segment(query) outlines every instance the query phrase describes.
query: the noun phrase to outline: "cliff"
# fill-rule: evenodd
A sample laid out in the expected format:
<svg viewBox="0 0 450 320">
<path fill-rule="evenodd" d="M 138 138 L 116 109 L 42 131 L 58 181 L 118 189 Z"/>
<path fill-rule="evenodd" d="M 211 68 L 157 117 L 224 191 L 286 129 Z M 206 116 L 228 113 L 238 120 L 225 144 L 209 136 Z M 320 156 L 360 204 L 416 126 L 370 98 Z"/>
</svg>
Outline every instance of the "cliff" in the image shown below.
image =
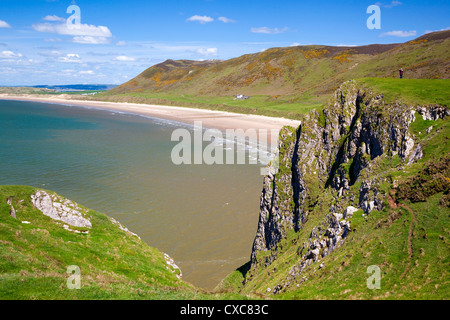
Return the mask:
<svg viewBox="0 0 450 320">
<path fill-rule="evenodd" d="M 260 215 L 250 263 L 239 270 L 244 275 L 242 292 L 253 291 L 280 297 L 330 298 L 341 291 L 350 277 L 360 281 L 353 286 L 349 286 L 347 294 L 336 298 L 382 297 L 388 291 L 394 299 L 407 294 L 418 294 L 412 297 L 443 297 L 442 277 L 447 281 L 448 256 L 444 253 L 446 245 L 449 208 L 448 194 L 450 183 L 448 145 L 448 108 L 438 105 L 408 105 L 398 102 L 386 103 L 382 95 L 354 81 L 348 81 L 335 91 L 334 96 L 322 110 L 314 110 L 303 117 L 301 125 L 297 129 L 286 127 L 280 133 L 279 154 L 280 170 L 265 177 L 260 202 Z M 366 268 L 371 265 L 389 266 L 391 281 L 398 290 L 372 291 L 365 286 Z M 409 291 L 403 286 L 405 273 L 415 274 L 414 286 L 424 286 L 430 269 L 441 278 L 427 280 L 435 286 L 434 290 L 413 289 Z M 381 243 L 386 252 L 374 255 Z M 417 235 L 419 230 L 424 233 L 425 243 Z M 439 239 L 429 237 L 430 233 L 439 234 Z M 410 262 L 415 260 L 417 268 L 413 269 Z M 428 217 L 431 206 L 434 218 Z M 444 225 L 434 225 L 438 219 Z M 420 202 L 428 204 L 425 210 Z M 421 268 L 428 265 L 426 272 Z M 337 283 L 329 283 L 332 278 Z M 339 282 L 341 278 L 348 280 Z"/>
</svg>

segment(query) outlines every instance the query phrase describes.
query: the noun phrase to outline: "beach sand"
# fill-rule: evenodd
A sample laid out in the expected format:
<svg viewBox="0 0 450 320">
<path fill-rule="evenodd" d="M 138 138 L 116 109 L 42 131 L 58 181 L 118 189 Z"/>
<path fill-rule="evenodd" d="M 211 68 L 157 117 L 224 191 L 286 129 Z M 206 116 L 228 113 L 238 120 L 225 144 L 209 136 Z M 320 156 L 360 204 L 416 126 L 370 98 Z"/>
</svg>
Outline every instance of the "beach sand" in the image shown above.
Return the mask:
<svg viewBox="0 0 450 320">
<path fill-rule="evenodd" d="M 71 99 L 64 95 L 43 97 L 34 95 L 16 95 L 0 94 L 0 100 L 14 100 L 64 104 L 79 106 L 86 106 L 99 109 L 124 112 L 185 123 L 193 125 L 195 121 L 202 121 L 203 128 L 215 128 L 224 131 L 228 129 L 236 130 L 241 129 L 245 130 L 252 129 L 259 130 L 263 129 L 272 130 L 279 130 L 284 126 L 291 126 L 296 128 L 300 125 L 300 121 L 296 120 L 255 115 L 251 115 L 211 110 L 181 107 L 128 103 L 121 103 L 85 100 L 79 100 Z"/>
</svg>

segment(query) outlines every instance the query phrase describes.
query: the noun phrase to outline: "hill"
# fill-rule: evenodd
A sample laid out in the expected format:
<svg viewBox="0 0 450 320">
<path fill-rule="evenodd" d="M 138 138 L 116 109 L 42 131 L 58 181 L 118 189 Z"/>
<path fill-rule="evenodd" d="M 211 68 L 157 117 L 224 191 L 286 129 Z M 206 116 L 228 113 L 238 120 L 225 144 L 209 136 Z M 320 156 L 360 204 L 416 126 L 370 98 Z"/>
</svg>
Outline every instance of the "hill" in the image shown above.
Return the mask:
<svg viewBox="0 0 450 320">
<path fill-rule="evenodd" d="M 260 53 L 246 55 L 225 61 L 214 60 L 209 61 L 169 60 L 149 68 L 133 79 L 105 93 L 98 95 L 95 99 L 201 107 L 231 111 L 297 118 L 302 114 L 324 104 L 342 82 L 352 79 L 367 78 L 398 78 L 398 69 L 403 68 L 407 79 L 449 79 L 450 59 L 448 54 L 450 47 L 450 30 L 427 34 L 407 43 L 381 45 L 377 44 L 357 47 L 337 47 L 316 45 L 279 48 L 272 48 Z M 243 94 L 252 98 L 245 100 L 232 100 L 237 94 Z"/>
<path fill-rule="evenodd" d="M 207 293 L 181 280 L 181 272 L 169 256 L 147 245 L 135 234 L 126 229 L 117 221 L 102 214 L 79 205 L 52 192 L 24 186 L 0 186 L 0 300 L 13 300 L 120 299 L 199 299 L 204 298 L 213 299 L 220 296 Z M 79 283 L 75 276 L 74 266 L 78 268 Z M 221 295 L 222 299 L 231 295 Z"/>
<path fill-rule="evenodd" d="M 258 293 L 281 299 L 447 299 L 450 288 L 450 253 L 448 244 L 450 220 L 450 172 L 449 139 L 450 135 L 449 108 L 440 105 L 442 95 L 435 96 L 439 104 L 424 106 L 383 99 L 383 93 L 356 81 L 348 81 L 341 85 L 323 109 L 313 111 L 303 116 L 301 126 L 297 129 L 285 127 L 280 134 L 279 170 L 265 177 L 261 200 L 260 216 L 250 261 L 225 279 L 219 287 L 223 290 Z M 410 88 L 417 88 L 406 97 L 418 96 L 421 91 L 415 84 Z M 446 102 L 450 90 L 446 87 Z"/>
</svg>

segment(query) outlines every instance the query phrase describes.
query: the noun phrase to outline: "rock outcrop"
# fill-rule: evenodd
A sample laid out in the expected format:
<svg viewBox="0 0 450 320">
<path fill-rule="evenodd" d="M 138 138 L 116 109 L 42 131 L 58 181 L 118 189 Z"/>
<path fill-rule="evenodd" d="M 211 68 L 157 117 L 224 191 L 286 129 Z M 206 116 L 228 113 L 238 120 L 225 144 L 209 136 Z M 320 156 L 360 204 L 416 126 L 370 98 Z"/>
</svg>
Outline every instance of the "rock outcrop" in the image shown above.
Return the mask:
<svg viewBox="0 0 450 320">
<path fill-rule="evenodd" d="M 293 265 L 285 281 L 274 287 L 273 293 L 279 292 L 296 280 L 299 284 L 299 276 L 304 268 L 326 256 L 341 246 L 351 231 L 351 218 L 359 209 L 361 214 L 368 215 L 373 210 L 382 210 L 385 202 L 386 196 L 380 188 L 381 181 L 372 172 L 379 169 L 384 161 L 390 161 L 395 157 L 405 165 L 415 162 L 424 155 L 420 144 L 416 144 L 414 136 L 409 128 L 417 112 L 425 119 L 437 120 L 450 114 L 448 109 L 439 106 L 423 107 L 413 107 L 398 103 L 386 105 L 381 96 L 365 89 L 359 88 L 355 81 L 348 81 L 337 90 L 333 98 L 321 112 L 315 111 L 306 114 L 298 129 L 286 127 L 280 132 L 279 153 L 279 172 L 265 176 L 260 202 L 260 213 L 258 227 L 251 254 L 251 266 L 245 281 L 250 281 L 255 270 L 268 267 L 276 260 L 282 243 L 289 233 L 301 231 L 309 216 L 316 206 L 328 206 L 328 212 L 321 221 L 313 229 L 308 239 L 297 248 L 298 262 Z M 359 186 L 356 192 L 354 186 Z"/>
<path fill-rule="evenodd" d="M 10 215 L 15 219 L 17 219 L 16 214 L 15 208 L 14 207 L 12 203 L 12 199 L 10 198 L 7 199 L 7 204 L 10 205 Z"/>
<path fill-rule="evenodd" d="M 63 222 L 70 226 L 74 227 L 91 228 L 92 224 L 86 216 L 86 212 L 74 202 L 54 194 L 47 193 L 46 191 L 40 190 L 31 195 L 31 200 L 34 207 L 38 209 L 45 215 L 55 220 Z"/>
</svg>

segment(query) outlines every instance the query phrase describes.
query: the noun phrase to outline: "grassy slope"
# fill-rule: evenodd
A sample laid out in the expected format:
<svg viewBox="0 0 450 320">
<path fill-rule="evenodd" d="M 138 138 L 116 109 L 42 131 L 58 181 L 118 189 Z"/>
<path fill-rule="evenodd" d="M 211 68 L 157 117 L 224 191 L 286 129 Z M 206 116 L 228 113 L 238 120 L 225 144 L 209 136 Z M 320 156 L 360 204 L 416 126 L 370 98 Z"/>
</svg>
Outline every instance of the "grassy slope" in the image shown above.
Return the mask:
<svg viewBox="0 0 450 320">
<path fill-rule="evenodd" d="M 450 48 L 450 30 L 426 35 L 403 44 L 391 45 L 377 45 L 358 47 L 303 46 L 283 48 L 273 48 L 257 54 L 250 54 L 224 61 L 197 62 L 169 60 L 148 69 L 138 76 L 122 85 L 95 97 L 102 100 L 163 104 L 205 108 L 253 114 L 260 114 L 296 118 L 326 102 L 330 94 L 345 80 L 360 78 L 398 78 L 398 69 L 403 68 L 407 79 L 432 79 L 436 78 L 449 79 L 450 59 L 448 55 Z M 250 100 L 238 101 L 232 100 L 235 94 L 243 94 L 252 96 Z"/>
<path fill-rule="evenodd" d="M 445 106 L 450 106 L 450 80 L 436 79 L 432 80 L 428 79 L 403 79 L 369 78 L 363 78 L 361 79 L 356 79 L 362 84 L 370 87 L 377 92 L 384 92 L 384 100 L 388 103 L 399 101 L 405 104 L 412 105 L 422 105 L 437 104 Z"/>
<path fill-rule="evenodd" d="M 151 248 L 138 238 L 122 230 L 102 214 L 91 210 L 87 211 L 93 226 L 88 234 L 80 234 L 65 230 L 61 226 L 32 206 L 30 196 L 36 189 L 24 186 L 0 186 L 0 299 L 208 299 L 238 297 L 234 295 L 220 295 L 208 294 L 179 279 L 168 269 L 163 254 L 155 248 Z M 69 265 L 78 265 L 81 270 L 81 290 L 69 290 L 66 284 L 69 276 L 66 272 Z M 10 216 L 10 207 L 6 202 L 6 198 L 12 198 L 16 212 L 17 220 Z M 29 220 L 30 224 L 25 224 L 21 222 Z"/>
<path fill-rule="evenodd" d="M 423 146 L 424 156 L 418 162 L 408 166 L 403 165 L 397 156 L 392 157 L 384 156 L 377 158 L 374 164 L 376 175 L 383 183 L 380 191 L 403 197 L 397 206 L 386 203 L 382 212 L 374 211 L 367 217 L 363 217 L 360 209 L 351 218 L 352 231 L 343 246 L 302 272 L 303 282 L 297 287 L 293 284 L 287 292 L 274 296 L 267 292 L 287 277 L 290 269 L 298 260 L 297 249 L 299 245 L 307 240 L 313 228 L 319 224 L 328 212 L 333 200 L 330 190 L 325 189 L 321 192 L 319 202 L 322 205 L 314 207 L 302 231 L 296 233 L 292 231 L 284 241 L 279 245 L 278 258 L 270 267 L 252 276 L 252 280 L 243 286 L 246 270 L 244 266 L 232 273 L 219 286 L 222 290 L 231 289 L 268 295 L 281 299 L 440 299 L 447 298 L 450 291 L 450 277 L 448 273 L 450 265 L 450 248 L 448 242 L 450 236 L 449 175 L 448 159 L 450 152 L 450 119 L 433 121 L 423 120 L 419 114 L 410 127 L 410 131 Z M 435 80 L 411 82 L 402 98 L 406 100 L 420 98 L 422 91 L 422 84 L 432 92 L 436 89 L 439 105 L 448 98 L 449 86 L 442 87 L 443 83 Z M 369 83 L 381 89 L 385 96 L 396 98 L 394 94 L 398 88 L 406 83 L 388 79 L 365 79 L 365 84 Z M 366 281 L 370 275 L 366 273 L 369 265 L 378 265 L 381 270 L 381 290 L 371 290 L 367 288 Z M 424 194 L 427 201 L 411 202 L 417 194 Z M 357 181 L 349 191 L 358 195 L 360 185 Z M 400 186 L 396 190 L 392 187 L 393 180 Z M 434 129 L 428 134 L 424 131 L 432 125 Z M 426 168 L 437 168 L 434 173 Z M 325 268 L 319 268 L 320 263 L 324 264 Z"/>
</svg>

